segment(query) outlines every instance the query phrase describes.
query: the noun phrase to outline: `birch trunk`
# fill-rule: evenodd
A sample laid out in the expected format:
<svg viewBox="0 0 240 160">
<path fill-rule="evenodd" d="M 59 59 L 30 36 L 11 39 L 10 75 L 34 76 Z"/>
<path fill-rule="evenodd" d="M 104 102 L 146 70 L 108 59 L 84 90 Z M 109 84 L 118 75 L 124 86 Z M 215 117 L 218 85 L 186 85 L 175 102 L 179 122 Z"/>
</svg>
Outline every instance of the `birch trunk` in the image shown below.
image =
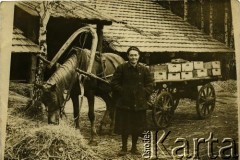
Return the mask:
<svg viewBox="0 0 240 160">
<path fill-rule="evenodd" d="M 231 26 L 231 30 L 230 41 L 230 45 L 229 43 L 230 48 L 234 49 L 234 29 L 232 23 Z"/>
<path fill-rule="evenodd" d="M 209 34 L 212 38 L 213 36 L 213 7 L 212 0 L 209 0 L 210 9 L 209 14 Z"/>
<path fill-rule="evenodd" d="M 205 1 L 201 0 L 200 1 L 201 9 L 200 7 L 201 11 L 201 29 L 204 33 L 204 13 L 203 6 L 204 2 Z"/>
<path fill-rule="evenodd" d="M 184 0 L 184 21 L 187 21 L 188 19 L 188 0 Z"/>
<path fill-rule="evenodd" d="M 47 24 L 49 20 L 51 13 L 53 2 L 45 1 L 41 3 L 38 8 L 36 8 L 38 12 L 40 17 L 39 39 L 38 38 L 40 49 L 40 53 L 42 57 L 47 58 L 47 41 L 46 37 L 47 33 Z M 44 79 L 44 72 L 45 66 L 43 61 L 41 60 L 39 60 L 37 66 L 38 66 L 35 75 L 35 83 L 38 84 L 42 84 L 42 83 Z M 41 109 L 40 103 L 38 103 L 40 100 L 42 91 L 35 85 L 34 85 L 32 97 L 32 106 L 38 109 Z"/>
<path fill-rule="evenodd" d="M 225 13 L 224 11 L 225 15 L 224 13 L 224 27 L 225 37 L 224 40 L 225 38 L 225 43 L 228 47 L 229 45 L 229 28 L 228 30 L 229 26 L 229 11 L 227 2 L 225 0 L 224 6 L 225 10 L 224 8 Z"/>
</svg>

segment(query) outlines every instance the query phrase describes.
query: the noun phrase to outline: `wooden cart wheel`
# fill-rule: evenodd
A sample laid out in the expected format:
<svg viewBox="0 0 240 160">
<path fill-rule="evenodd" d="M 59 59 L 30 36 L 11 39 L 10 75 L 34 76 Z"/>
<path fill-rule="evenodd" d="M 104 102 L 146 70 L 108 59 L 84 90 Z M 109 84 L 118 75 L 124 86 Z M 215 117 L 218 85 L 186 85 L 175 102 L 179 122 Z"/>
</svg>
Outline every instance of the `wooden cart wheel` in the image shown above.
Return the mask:
<svg viewBox="0 0 240 160">
<path fill-rule="evenodd" d="M 169 125 L 173 115 L 173 100 L 171 94 L 168 92 L 162 92 L 158 95 L 153 107 L 153 120 L 156 126 L 160 128 L 164 128 L 168 126 Z"/>
<path fill-rule="evenodd" d="M 173 101 L 173 103 L 174 111 L 176 109 L 179 103 L 180 99 L 177 94 L 178 94 L 178 89 L 177 88 L 169 87 L 168 89 L 167 87 L 167 92 L 171 93 Z"/>
<path fill-rule="evenodd" d="M 209 83 L 201 87 L 198 93 L 198 96 L 196 102 L 196 107 L 198 116 L 202 119 L 209 117 L 212 113 L 215 107 L 216 97 L 214 87 Z"/>
</svg>

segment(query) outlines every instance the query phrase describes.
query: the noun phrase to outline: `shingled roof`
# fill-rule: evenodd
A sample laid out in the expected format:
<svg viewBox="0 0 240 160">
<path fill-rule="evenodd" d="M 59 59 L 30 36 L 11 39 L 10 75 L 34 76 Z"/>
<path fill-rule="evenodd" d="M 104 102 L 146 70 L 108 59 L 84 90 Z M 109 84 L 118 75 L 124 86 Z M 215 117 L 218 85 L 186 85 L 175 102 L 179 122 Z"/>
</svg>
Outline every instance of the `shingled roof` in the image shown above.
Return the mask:
<svg viewBox="0 0 240 160">
<path fill-rule="evenodd" d="M 12 52 L 15 53 L 39 53 L 40 51 L 39 47 L 38 45 L 34 43 L 23 35 L 23 33 L 20 29 L 16 28 L 13 29 L 12 47 Z"/>
<path fill-rule="evenodd" d="M 80 19 L 82 22 L 95 24 L 97 23 L 101 23 L 107 25 L 108 25 L 112 24 L 112 20 L 113 21 L 117 22 L 117 20 L 110 16 L 106 15 L 103 14 L 90 7 L 85 5 L 80 1 L 56 1 L 56 6 L 58 7 L 53 7 L 52 13 L 51 16 L 54 17 L 73 18 Z M 17 2 L 16 5 L 18 7 L 25 11 L 34 16 L 39 16 L 39 15 L 36 9 L 40 4 L 43 1 L 23 1 L 21 2 Z"/>
<path fill-rule="evenodd" d="M 142 52 L 188 52 L 233 52 L 222 43 L 214 39 L 202 32 L 200 30 L 186 22 L 180 17 L 175 15 L 171 11 L 164 8 L 156 2 L 149 0 L 113 0 L 94 0 L 96 1 L 86 2 L 85 4 L 95 8 L 99 11 L 110 15 L 120 19 L 126 22 L 121 24 L 114 23 L 110 26 L 104 26 L 104 39 L 110 43 L 110 47 L 114 50 L 120 52 L 126 52 L 129 46 L 135 46 L 139 47 Z"/>
</svg>

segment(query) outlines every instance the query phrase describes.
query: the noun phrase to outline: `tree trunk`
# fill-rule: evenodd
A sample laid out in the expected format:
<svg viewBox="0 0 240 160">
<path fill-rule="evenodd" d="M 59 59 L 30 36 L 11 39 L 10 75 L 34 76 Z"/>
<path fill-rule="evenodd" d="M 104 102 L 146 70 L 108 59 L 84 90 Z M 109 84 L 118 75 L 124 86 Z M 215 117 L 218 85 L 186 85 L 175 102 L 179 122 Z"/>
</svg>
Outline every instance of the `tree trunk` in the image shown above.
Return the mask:
<svg viewBox="0 0 240 160">
<path fill-rule="evenodd" d="M 231 30 L 230 41 L 230 45 L 229 43 L 230 48 L 234 49 L 235 48 L 234 45 L 234 29 L 232 23 L 231 26 Z"/>
<path fill-rule="evenodd" d="M 172 11 L 171 0 L 168 1 L 169 10 Z"/>
<path fill-rule="evenodd" d="M 224 6 L 225 8 L 224 21 L 224 25 L 225 39 L 225 43 L 228 47 L 229 45 L 229 28 L 228 30 L 229 26 L 228 28 L 229 24 L 228 26 L 229 22 L 229 13 L 228 4 L 225 0 Z"/>
<path fill-rule="evenodd" d="M 35 55 L 31 54 L 31 63 L 30 72 L 29 83 L 34 83 L 35 81 L 35 76 L 37 63 L 37 59 Z"/>
<path fill-rule="evenodd" d="M 39 39 L 38 38 L 40 48 L 41 56 L 47 59 L 47 41 L 46 37 L 47 33 L 47 24 L 49 20 L 51 14 L 51 10 L 53 3 L 54 2 L 45 1 L 41 3 L 37 9 L 38 12 L 40 17 Z M 37 69 L 35 75 L 35 83 L 38 84 L 42 84 L 44 79 L 44 73 L 45 65 L 43 61 L 42 60 L 38 60 Z M 40 103 L 38 103 L 40 100 L 42 92 L 41 89 L 34 85 L 32 97 L 32 106 L 36 109 L 41 109 Z"/>
<path fill-rule="evenodd" d="M 187 21 L 188 19 L 188 0 L 184 0 L 184 21 Z"/>
<path fill-rule="evenodd" d="M 213 7 L 212 0 L 209 1 L 210 6 L 210 10 L 209 13 L 210 11 L 209 16 L 209 34 L 212 38 L 213 36 Z"/>
<path fill-rule="evenodd" d="M 201 8 L 200 7 L 201 11 L 201 29 L 204 33 L 204 14 L 203 5 L 204 1 L 202 0 L 200 0 Z"/>
</svg>

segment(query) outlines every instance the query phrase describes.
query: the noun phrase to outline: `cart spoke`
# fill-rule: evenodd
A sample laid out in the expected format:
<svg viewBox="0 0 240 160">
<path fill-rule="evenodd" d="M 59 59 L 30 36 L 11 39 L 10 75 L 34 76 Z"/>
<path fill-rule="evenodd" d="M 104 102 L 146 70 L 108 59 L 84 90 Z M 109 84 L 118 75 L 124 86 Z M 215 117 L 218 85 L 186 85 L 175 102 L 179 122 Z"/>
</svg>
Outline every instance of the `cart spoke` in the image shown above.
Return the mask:
<svg viewBox="0 0 240 160">
<path fill-rule="evenodd" d="M 158 111 L 154 114 L 157 116 L 157 115 L 161 115 L 162 111 Z"/>
<path fill-rule="evenodd" d="M 206 97 L 205 89 L 203 89 L 202 94 L 203 97 Z"/>
<path fill-rule="evenodd" d="M 161 114 L 158 119 L 157 122 L 159 124 L 161 124 L 163 119 L 163 115 Z"/>
<path fill-rule="evenodd" d="M 207 109 L 206 105 L 202 105 L 204 106 L 204 110 L 203 114 L 206 115 L 206 109 L 207 111 L 206 107 Z"/>
<path fill-rule="evenodd" d="M 206 96 L 209 96 L 209 90 L 210 92 L 209 88 L 210 89 L 209 87 L 205 88 L 207 89 L 207 93 Z"/>
<path fill-rule="evenodd" d="M 164 105 L 167 106 L 169 106 L 170 98 L 168 98 L 165 103 Z"/>
<path fill-rule="evenodd" d="M 205 102 L 206 100 L 206 98 L 204 97 L 200 97 L 200 99 L 198 99 L 202 102 Z"/>
<path fill-rule="evenodd" d="M 211 100 L 210 99 L 208 103 L 211 105 L 215 104 L 215 98 L 213 96 Z"/>
<path fill-rule="evenodd" d="M 200 105 L 201 107 L 201 113 L 205 112 L 204 111 L 205 106 L 204 105 Z"/>
<path fill-rule="evenodd" d="M 169 118 L 166 114 L 164 117 L 165 124 L 166 123 L 167 124 L 169 120 Z"/>
<path fill-rule="evenodd" d="M 199 102 L 199 104 L 200 106 L 204 106 L 206 102 L 207 101 L 203 101 Z"/>
<path fill-rule="evenodd" d="M 208 95 L 209 96 L 213 96 L 213 90 L 211 88 L 210 91 Z"/>
<path fill-rule="evenodd" d="M 163 96 L 163 103 L 162 101 L 163 106 L 167 104 L 166 103 L 168 99 L 169 98 L 165 96 L 164 98 Z"/>
<path fill-rule="evenodd" d="M 212 112 L 214 108 L 214 105 L 210 104 L 209 107 L 209 111 Z"/>
<path fill-rule="evenodd" d="M 211 113 L 210 112 L 210 105 L 208 105 L 206 106 L 207 114 Z"/>
</svg>

